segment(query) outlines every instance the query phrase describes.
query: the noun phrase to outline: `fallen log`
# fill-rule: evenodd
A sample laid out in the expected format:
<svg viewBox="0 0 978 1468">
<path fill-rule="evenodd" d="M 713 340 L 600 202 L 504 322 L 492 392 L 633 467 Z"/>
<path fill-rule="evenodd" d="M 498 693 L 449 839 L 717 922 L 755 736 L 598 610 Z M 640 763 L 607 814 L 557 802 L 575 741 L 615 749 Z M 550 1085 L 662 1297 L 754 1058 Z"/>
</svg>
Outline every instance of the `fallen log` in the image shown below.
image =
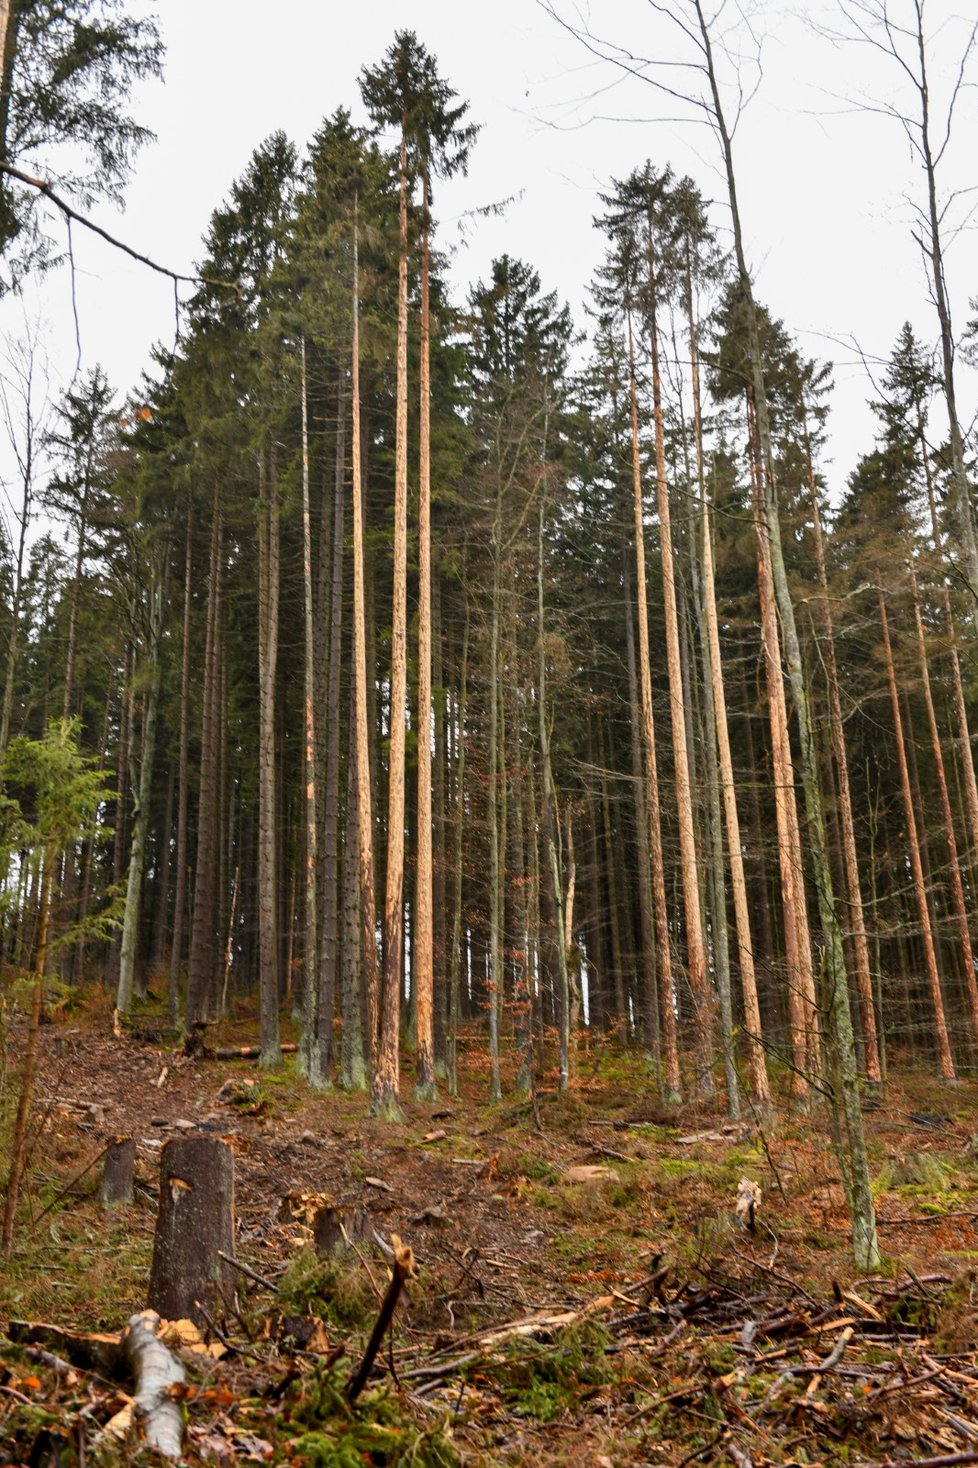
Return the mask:
<svg viewBox="0 0 978 1468">
<path fill-rule="evenodd" d="M 180 1399 L 186 1380 L 184 1367 L 158 1337 L 160 1319 L 154 1310 L 146 1310 L 131 1317 L 121 1339 L 121 1349 L 131 1368 L 136 1384 L 134 1403 L 148 1445 L 167 1457 L 180 1458 L 183 1435 L 183 1411 Z"/>
<path fill-rule="evenodd" d="M 257 1045 L 213 1049 L 206 1047 L 200 1052 L 204 1058 L 226 1061 L 238 1059 L 252 1060 L 260 1057 L 261 1047 Z M 287 1054 L 297 1053 L 299 1046 L 295 1043 L 282 1043 L 280 1047 L 281 1053 Z"/>
<path fill-rule="evenodd" d="M 125 1366 L 119 1334 L 73 1332 L 50 1323 L 11 1320 L 6 1333 L 17 1344 L 29 1344 L 45 1348 L 79 1367 L 112 1376 L 120 1375 Z"/>
</svg>

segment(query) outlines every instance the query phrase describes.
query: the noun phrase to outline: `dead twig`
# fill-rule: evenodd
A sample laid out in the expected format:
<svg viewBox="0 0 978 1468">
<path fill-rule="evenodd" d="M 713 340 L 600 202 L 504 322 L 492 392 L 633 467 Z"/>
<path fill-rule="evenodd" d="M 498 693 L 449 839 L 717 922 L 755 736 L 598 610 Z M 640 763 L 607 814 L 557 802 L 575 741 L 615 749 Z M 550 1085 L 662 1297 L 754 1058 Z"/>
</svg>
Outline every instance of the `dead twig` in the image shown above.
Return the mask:
<svg viewBox="0 0 978 1468">
<path fill-rule="evenodd" d="M 403 1244 L 398 1236 L 392 1234 L 393 1262 L 390 1283 L 359 1367 L 347 1383 L 344 1394 L 349 1403 L 355 1402 L 365 1386 L 405 1284 L 414 1274 L 414 1261 L 411 1248 Z"/>
<path fill-rule="evenodd" d="M 219 1250 L 217 1256 L 236 1270 L 275 1294 L 279 1293 L 278 1286 L 259 1274 L 249 1266 Z"/>
</svg>

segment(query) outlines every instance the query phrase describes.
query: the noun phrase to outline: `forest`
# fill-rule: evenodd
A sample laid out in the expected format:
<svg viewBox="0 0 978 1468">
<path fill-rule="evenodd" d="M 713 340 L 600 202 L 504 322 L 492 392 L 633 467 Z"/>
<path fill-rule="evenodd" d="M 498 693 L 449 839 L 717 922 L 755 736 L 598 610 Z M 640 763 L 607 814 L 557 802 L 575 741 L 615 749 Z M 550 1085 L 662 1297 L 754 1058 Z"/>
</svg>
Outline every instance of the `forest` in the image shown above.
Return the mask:
<svg viewBox="0 0 978 1468">
<path fill-rule="evenodd" d="M 282 1305 L 350 1334 L 377 1316 L 357 1262 L 391 1273 L 384 1328 L 415 1267 L 401 1243 L 339 1223 L 357 1258 L 310 1264 L 338 1174 L 278 1162 L 271 1133 L 311 1148 L 333 1127 L 357 1203 L 402 1193 L 401 1234 L 437 1234 L 449 1186 L 485 1178 L 484 1229 L 520 1254 L 491 1212 L 501 1200 L 525 1225 L 552 1208 L 587 1260 L 613 1223 L 700 1209 L 734 1222 L 662 1270 L 660 1246 L 586 1266 L 611 1285 L 593 1310 L 558 1266 L 540 1329 L 499 1325 L 546 1289 L 475 1307 L 466 1329 L 424 1316 L 368 1419 L 347 1451 L 328 1434 L 341 1343 L 308 1375 L 316 1344 L 294 1351 L 276 1399 L 318 1404 L 288 1447 L 246 1410 L 236 1434 L 200 1417 L 187 1461 L 692 1463 L 891 1462 L 896 1417 L 842 1399 L 887 1392 L 915 1424 L 900 1462 L 978 1462 L 974 1249 L 978 1249 L 978 982 L 977 537 L 968 372 L 978 358 L 978 301 L 954 300 L 944 263 L 951 231 L 941 162 L 975 80 L 973 28 L 945 115 L 933 109 L 924 1 L 843 0 L 841 18 L 909 77 L 917 111 L 902 115 L 929 336 L 894 308 L 890 357 L 867 389 L 876 431 L 833 499 L 822 462 L 839 388 L 765 303 L 744 242 L 732 112 L 721 84 L 727 34 L 699 0 L 668 0 L 724 185 L 720 204 L 662 152 L 634 154 L 593 202 L 602 258 L 579 320 L 529 260 L 504 254 L 462 292 L 438 243 L 441 182 L 479 167 L 479 117 L 414 30 L 399 30 L 307 141 L 267 136 L 214 210 L 192 275 L 175 277 L 180 334 L 137 385 L 88 367 L 46 403 L 37 337 L 6 333 L 0 399 L 9 464 L 0 546 L 0 1114 L 4 1163 L 2 1312 L 119 1327 L 108 1278 L 61 1299 L 42 1293 L 44 1228 L 100 1202 L 69 1179 L 92 1151 L 215 1104 L 236 1106 L 238 1172 L 257 1190 L 262 1146 L 306 1249 L 274 1277 Z M 131 171 L 146 131 L 126 111 L 133 83 L 162 69 L 165 32 L 110 0 L 0 2 L 0 312 L 35 273 L 54 267 L 51 218 L 88 228 Z M 12 1324 L 1 1339 L 0 1463 L 84 1463 L 86 1432 L 69 1390 L 86 1371 L 64 1343 Z M 500 1414 L 548 1425 L 593 1397 L 630 1405 L 610 1438 L 587 1437 L 589 1457 L 500 1427 L 492 1443 L 431 1425 L 464 1381 Z M 195 1321 L 250 1372 L 262 1342 L 250 1314 L 247 1348 L 213 1301 Z M 45 1418 L 16 1412 L 32 1402 L 21 1352 L 60 1375 Z M 812 1265 L 804 1215 L 821 1207 L 832 1260 Z M 46 147 L 68 143 L 82 163 L 36 177 Z M 124 1265 L 124 1299 L 145 1304 L 145 1258 Z M 90 1440 L 97 1461 L 132 1461 L 107 1431 Z M 272 1269 L 255 1234 L 243 1288 Z M 437 1333 L 457 1341 L 442 1373 L 429 1364 Z M 944 1405 L 905 1395 L 924 1371 Z M 370 1353 L 341 1410 L 354 1422 Z M 887 1348 L 913 1368 L 872 1373 Z M 680 1428 L 663 1402 L 702 1408 Z M 471 1337 L 482 1365 L 457 1365 Z M 554 26 L 579 25 L 555 2 Z"/>
</svg>

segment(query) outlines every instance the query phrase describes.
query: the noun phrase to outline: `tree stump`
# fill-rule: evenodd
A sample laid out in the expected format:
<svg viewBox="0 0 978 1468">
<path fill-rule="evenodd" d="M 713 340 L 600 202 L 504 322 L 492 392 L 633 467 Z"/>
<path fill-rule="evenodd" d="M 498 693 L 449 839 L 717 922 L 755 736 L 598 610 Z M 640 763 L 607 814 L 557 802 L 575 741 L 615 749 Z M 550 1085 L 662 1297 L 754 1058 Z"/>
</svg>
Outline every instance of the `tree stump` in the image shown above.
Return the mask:
<svg viewBox="0 0 978 1468">
<path fill-rule="evenodd" d="M 103 1209 L 108 1210 L 121 1206 L 131 1206 L 134 1200 L 134 1171 L 136 1148 L 135 1139 L 131 1137 L 117 1137 L 106 1151 L 98 1198 Z"/>
<path fill-rule="evenodd" d="M 149 1307 L 168 1320 L 188 1319 L 205 1328 L 219 1307 L 233 1297 L 234 1269 L 220 1255 L 233 1256 L 234 1228 L 234 1173 L 232 1152 L 225 1142 L 210 1137 L 193 1135 L 174 1138 L 163 1149 L 160 1167 L 160 1195 L 148 1300 Z"/>
<path fill-rule="evenodd" d="M 368 1215 L 364 1209 L 355 1205 L 338 1205 L 329 1202 L 317 1211 L 312 1223 L 315 1252 L 321 1257 L 350 1251 L 353 1242 L 369 1236 L 370 1226 Z"/>
</svg>

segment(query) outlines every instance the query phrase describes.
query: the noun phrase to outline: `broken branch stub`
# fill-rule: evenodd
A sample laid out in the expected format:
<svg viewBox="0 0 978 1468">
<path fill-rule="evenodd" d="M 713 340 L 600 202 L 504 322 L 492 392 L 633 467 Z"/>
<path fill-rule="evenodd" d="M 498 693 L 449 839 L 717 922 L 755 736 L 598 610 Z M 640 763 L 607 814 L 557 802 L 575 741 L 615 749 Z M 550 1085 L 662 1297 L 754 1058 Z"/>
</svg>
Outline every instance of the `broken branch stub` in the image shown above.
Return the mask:
<svg viewBox="0 0 978 1468">
<path fill-rule="evenodd" d="M 191 1135 L 172 1139 L 162 1150 L 160 1169 L 160 1199 L 147 1304 L 167 1320 L 188 1319 L 203 1327 L 233 1297 L 235 1271 L 227 1259 L 234 1256 L 234 1178 L 233 1155 L 227 1144 L 213 1137 Z"/>
</svg>

